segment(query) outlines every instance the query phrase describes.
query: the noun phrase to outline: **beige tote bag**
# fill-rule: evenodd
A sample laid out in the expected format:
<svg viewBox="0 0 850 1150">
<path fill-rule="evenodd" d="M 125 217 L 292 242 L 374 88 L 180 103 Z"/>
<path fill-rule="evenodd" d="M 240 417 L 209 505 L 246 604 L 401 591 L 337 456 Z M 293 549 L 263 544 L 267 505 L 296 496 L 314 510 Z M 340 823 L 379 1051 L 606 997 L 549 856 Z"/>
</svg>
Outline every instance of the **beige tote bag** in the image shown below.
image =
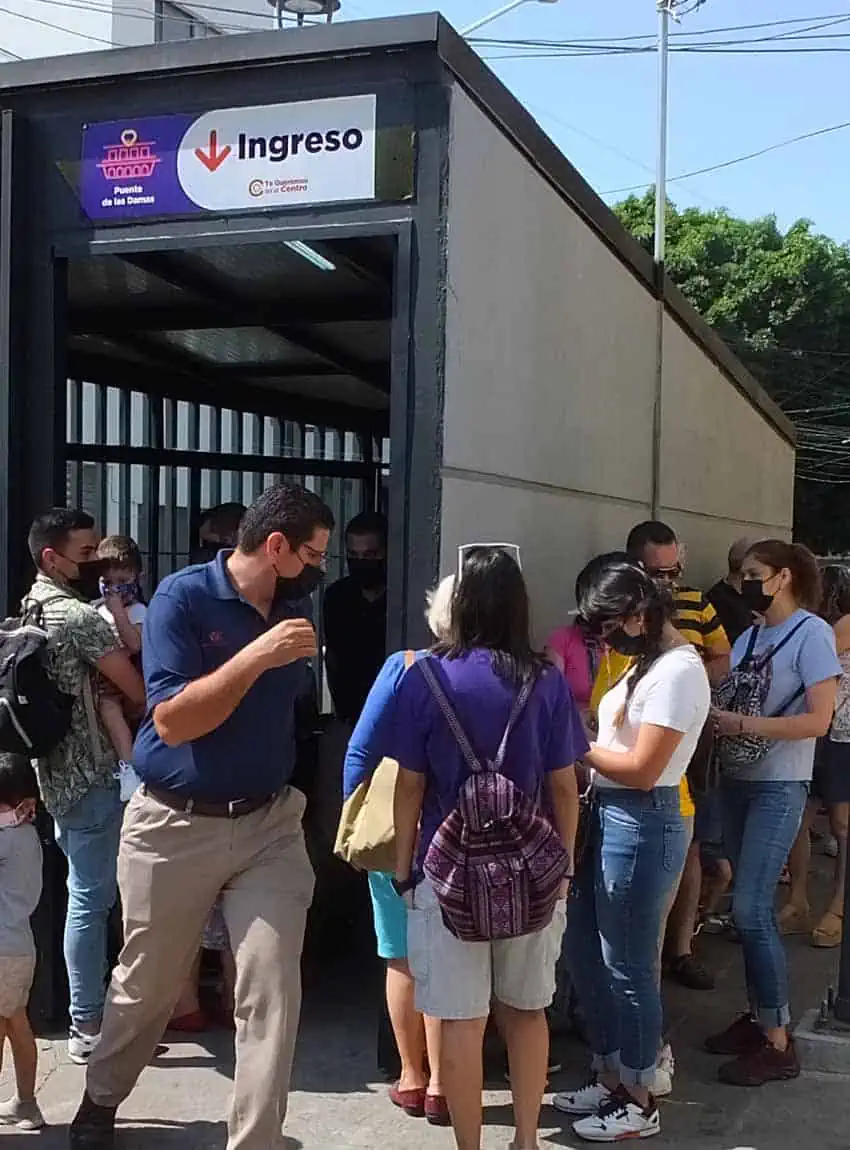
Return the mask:
<svg viewBox="0 0 850 1150">
<path fill-rule="evenodd" d="M 394 796 L 399 764 L 393 759 L 383 758 L 371 776 L 361 783 L 343 805 L 334 851 L 335 855 L 358 870 L 392 872 L 395 867 Z M 406 651 L 405 656 L 405 669 L 409 668 L 415 660 L 415 651 Z"/>
</svg>

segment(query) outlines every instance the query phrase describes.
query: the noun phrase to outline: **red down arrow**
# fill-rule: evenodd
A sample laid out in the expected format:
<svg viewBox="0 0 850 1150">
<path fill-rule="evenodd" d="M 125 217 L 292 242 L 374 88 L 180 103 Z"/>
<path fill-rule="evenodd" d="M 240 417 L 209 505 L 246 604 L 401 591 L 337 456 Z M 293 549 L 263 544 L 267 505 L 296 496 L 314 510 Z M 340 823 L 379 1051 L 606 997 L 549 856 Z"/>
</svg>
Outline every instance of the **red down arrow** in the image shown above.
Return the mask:
<svg viewBox="0 0 850 1150">
<path fill-rule="evenodd" d="M 230 145 L 226 145 L 219 151 L 216 129 L 211 129 L 209 135 L 209 144 L 206 153 L 201 147 L 195 148 L 195 154 L 199 161 L 211 172 L 215 172 L 221 166 L 231 153 L 232 149 Z"/>
</svg>

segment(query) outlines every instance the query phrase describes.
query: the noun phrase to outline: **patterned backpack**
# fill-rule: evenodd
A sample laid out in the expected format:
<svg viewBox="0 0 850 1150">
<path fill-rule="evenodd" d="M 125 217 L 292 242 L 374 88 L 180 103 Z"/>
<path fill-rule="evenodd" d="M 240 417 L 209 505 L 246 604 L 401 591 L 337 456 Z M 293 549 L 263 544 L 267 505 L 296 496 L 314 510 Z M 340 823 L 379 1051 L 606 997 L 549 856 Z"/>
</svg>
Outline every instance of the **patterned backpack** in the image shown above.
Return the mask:
<svg viewBox="0 0 850 1150">
<path fill-rule="evenodd" d="M 549 925 L 571 860 L 552 824 L 540 812 L 538 803 L 519 789 L 502 771 L 508 742 L 534 687 L 535 679 L 524 684 L 517 696 L 495 759 L 484 766 L 476 755 L 427 657 L 418 664 L 471 772 L 459 791 L 457 808 L 440 824 L 423 862 L 425 873 L 433 885 L 447 928 L 460 940 L 474 942 L 509 939 L 537 932 Z"/>
<path fill-rule="evenodd" d="M 805 694 L 805 686 L 801 685 L 777 710 L 766 716 L 764 710 L 772 682 L 772 660 L 809 620 L 807 616 L 795 625 L 777 645 L 760 655 L 754 653 L 761 630 L 758 626 L 752 626 L 744 656 L 738 665 L 713 691 L 713 704 L 717 709 L 751 717 L 780 717 Z M 747 734 L 738 736 L 722 736 L 717 739 L 717 752 L 721 766 L 731 768 L 755 766 L 765 757 L 772 745 L 771 740 L 761 735 Z"/>
</svg>

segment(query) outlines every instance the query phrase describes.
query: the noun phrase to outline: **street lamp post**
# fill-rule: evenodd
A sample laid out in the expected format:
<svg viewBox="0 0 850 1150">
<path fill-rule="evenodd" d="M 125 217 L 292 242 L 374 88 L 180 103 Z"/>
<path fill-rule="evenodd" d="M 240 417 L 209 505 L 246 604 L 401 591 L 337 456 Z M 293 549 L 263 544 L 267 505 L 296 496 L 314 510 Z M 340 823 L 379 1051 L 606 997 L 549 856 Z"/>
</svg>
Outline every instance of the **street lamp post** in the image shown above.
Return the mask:
<svg viewBox="0 0 850 1150">
<path fill-rule="evenodd" d="M 509 13 L 527 3 L 533 2 L 546 3 L 556 3 L 558 0 L 511 0 L 507 4 L 482 17 L 460 31 L 460 35 L 467 38 L 471 33 Z"/>
</svg>

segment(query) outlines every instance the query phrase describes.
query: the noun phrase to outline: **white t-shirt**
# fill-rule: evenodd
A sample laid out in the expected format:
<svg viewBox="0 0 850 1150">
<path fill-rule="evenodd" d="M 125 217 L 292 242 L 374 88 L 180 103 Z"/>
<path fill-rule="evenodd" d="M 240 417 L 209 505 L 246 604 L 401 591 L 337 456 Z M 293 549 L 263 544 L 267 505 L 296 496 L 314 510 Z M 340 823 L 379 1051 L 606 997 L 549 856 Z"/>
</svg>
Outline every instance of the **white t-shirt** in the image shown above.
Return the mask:
<svg viewBox="0 0 850 1150">
<path fill-rule="evenodd" d="M 616 720 L 625 702 L 629 674 L 625 677 L 602 698 L 599 707 L 599 732 L 597 743 L 600 747 L 617 751 L 633 750 L 641 724 L 649 724 L 682 732 L 683 737 L 654 786 L 678 786 L 693 756 L 710 709 L 710 687 L 702 660 L 694 647 L 689 644 L 668 650 L 654 662 L 635 688 L 621 726 L 616 727 Z M 616 787 L 620 785 L 595 772 L 595 785 L 603 787 Z"/>
<path fill-rule="evenodd" d="M 133 625 L 140 625 L 143 623 L 147 609 L 146 605 L 141 603 L 132 603 L 127 611 L 129 622 Z M 98 612 L 109 624 L 115 630 L 115 623 L 113 615 L 105 603 L 101 602 L 97 607 Z"/>
</svg>

